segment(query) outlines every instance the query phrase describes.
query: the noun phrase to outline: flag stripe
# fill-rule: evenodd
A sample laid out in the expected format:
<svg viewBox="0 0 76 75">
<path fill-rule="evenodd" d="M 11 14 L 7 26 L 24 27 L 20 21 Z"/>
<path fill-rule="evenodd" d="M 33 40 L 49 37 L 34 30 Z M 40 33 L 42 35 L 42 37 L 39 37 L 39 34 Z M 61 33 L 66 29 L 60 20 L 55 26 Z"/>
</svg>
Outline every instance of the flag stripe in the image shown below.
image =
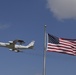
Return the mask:
<svg viewBox="0 0 76 75">
<path fill-rule="evenodd" d="M 75 57 L 76 53 L 75 55 L 73 52 L 65 52 L 55 51 L 51 51 L 52 52 L 63 53 L 63 54 L 74 55 Z M 49 51 L 50 53 L 50 50 L 48 50 Z"/>
<path fill-rule="evenodd" d="M 75 52 L 71 50 L 73 49 L 69 49 L 57 47 L 48 47 L 48 49 L 52 50 L 50 49 L 57 50 L 55 49 L 59 50 L 63 50 L 66 51 Z"/>
<path fill-rule="evenodd" d="M 60 47 L 62 47 L 70 49 L 73 47 L 61 44 L 57 45 L 52 44 L 48 44 L 48 46 Z"/>
</svg>

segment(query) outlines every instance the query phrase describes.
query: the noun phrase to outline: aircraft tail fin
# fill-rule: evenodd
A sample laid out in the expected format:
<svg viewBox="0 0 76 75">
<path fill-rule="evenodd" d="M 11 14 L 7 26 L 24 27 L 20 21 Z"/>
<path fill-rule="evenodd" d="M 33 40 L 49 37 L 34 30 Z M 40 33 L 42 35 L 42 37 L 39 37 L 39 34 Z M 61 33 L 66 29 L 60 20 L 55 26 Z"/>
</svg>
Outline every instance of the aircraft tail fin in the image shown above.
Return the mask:
<svg viewBox="0 0 76 75">
<path fill-rule="evenodd" d="M 28 48 L 31 49 L 33 49 L 35 42 L 36 41 L 32 41 L 32 42 L 28 44 Z"/>
</svg>

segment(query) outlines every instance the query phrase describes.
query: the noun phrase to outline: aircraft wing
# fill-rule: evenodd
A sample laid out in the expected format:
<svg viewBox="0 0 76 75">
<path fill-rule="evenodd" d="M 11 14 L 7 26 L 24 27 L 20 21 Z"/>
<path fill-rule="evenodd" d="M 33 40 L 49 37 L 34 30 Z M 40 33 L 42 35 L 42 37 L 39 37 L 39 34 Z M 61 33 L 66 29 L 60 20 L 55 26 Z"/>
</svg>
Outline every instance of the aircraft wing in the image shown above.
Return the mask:
<svg viewBox="0 0 76 75">
<path fill-rule="evenodd" d="M 19 39 L 13 41 L 14 44 L 18 43 L 22 45 L 22 44 L 26 43 L 22 40 L 17 40 Z"/>
</svg>

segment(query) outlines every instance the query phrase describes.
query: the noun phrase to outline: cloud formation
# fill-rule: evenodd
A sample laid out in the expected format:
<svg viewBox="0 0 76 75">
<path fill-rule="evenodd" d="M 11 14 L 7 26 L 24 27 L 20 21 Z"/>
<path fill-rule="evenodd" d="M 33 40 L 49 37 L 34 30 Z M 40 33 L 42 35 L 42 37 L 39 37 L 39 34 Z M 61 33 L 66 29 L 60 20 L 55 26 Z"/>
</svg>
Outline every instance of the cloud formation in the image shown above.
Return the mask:
<svg viewBox="0 0 76 75">
<path fill-rule="evenodd" d="M 47 0 L 47 5 L 50 10 L 54 15 L 56 18 L 61 19 L 76 19 L 76 0 Z"/>
<path fill-rule="evenodd" d="M 10 27 L 10 25 L 2 24 L 4 25 L 0 24 L 0 29 L 6 29 Z"/>
</svg>

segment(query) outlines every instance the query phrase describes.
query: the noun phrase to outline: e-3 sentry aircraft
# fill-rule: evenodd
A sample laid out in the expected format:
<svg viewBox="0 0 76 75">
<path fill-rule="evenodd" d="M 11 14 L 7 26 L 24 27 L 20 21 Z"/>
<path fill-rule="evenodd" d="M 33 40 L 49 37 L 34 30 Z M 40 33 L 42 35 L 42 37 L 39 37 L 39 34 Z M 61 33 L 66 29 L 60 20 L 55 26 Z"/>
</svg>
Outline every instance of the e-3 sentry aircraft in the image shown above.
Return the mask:
<svg viewBox="0 0 76 75">
<path fill-rule="evenodd" d="M 9 48 L 9 50 L 17 52 L 21 52 L 25 49 L 33 49 L 35 41 L 33 41 L 27 45 L 25 46 L 21 44 L 26 43 L 22 40 L 15 40 L 13 41 L 9 41 L 8 43 L 0 42 L 0 47 L 4 47 Z"/>
</svg>

